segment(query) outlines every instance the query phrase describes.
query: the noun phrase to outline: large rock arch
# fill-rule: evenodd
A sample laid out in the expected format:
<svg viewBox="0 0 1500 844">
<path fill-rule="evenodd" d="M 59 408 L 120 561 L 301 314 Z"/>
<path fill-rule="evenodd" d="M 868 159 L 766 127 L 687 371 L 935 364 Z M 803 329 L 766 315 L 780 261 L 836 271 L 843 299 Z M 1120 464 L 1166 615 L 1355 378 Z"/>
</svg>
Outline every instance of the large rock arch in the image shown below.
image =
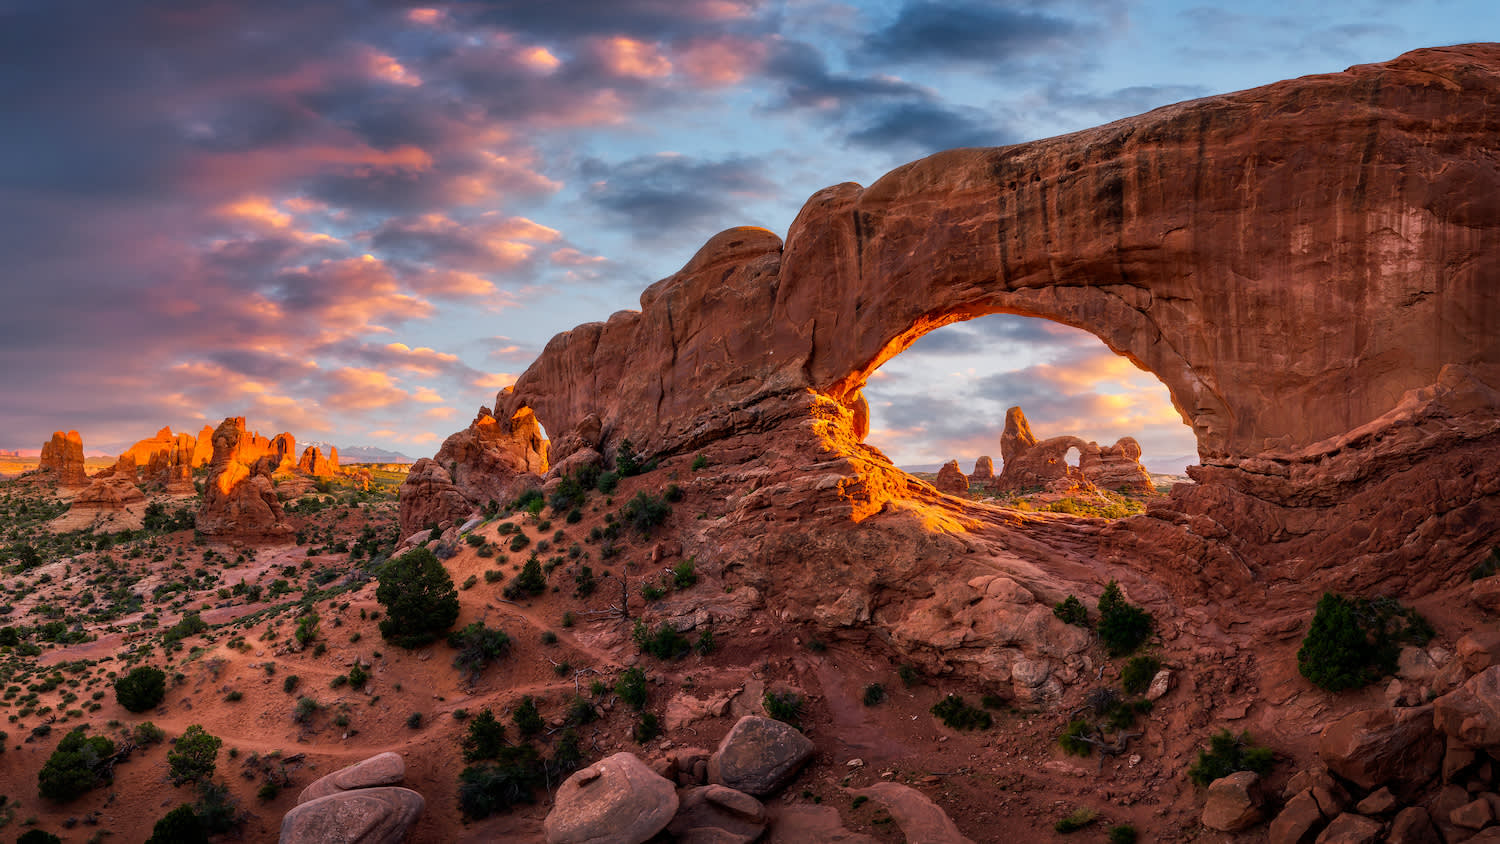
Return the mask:
<svg viewBox="0 0 1500 844">
<path fill-rule="evenodd" d="M 1172 106 L 1087 131 L 1012 147 L 947 151 L 897 169 L 869 187 L 841 184 L 811 196 L 782 241 L 765 229 L 735 228 L 712 238 L 682 270 L 643 292 L 640 309 L 561 333 L 494 406 L 501 421 L 529 407 L 553 434 L 589 430 L 567 442 L 606 451 L 628 437 L 645 453 L 667 456 L 778 432 L 775 445 L 788 460 L 846 480 L 818 487 L 862 521 L 903 497 L 927 496 L 862 444 L 860 386 L 879 365 L 937 326 L 993 312 L 1041 316 L 1085 329 L 1160 378 L 1198 437 L 1197 488 L 1179 488 L 1171 505 L 1120 530 L 1088 535 L 1092 550 L 1143 559 L 1197 555 L 1196 576 L 1246 583 L 1290 562 L 1302 573 L 1332 567 L 1329 581 L 1371 580 L 1401 570 L 1392 584 L 1432 588 L 1497 537 L 1500 355 L 1500 162 L 1492 152 L 1500 130 L 1500 44 L 1422 50 L 1385 62 Z"/>
</svg>

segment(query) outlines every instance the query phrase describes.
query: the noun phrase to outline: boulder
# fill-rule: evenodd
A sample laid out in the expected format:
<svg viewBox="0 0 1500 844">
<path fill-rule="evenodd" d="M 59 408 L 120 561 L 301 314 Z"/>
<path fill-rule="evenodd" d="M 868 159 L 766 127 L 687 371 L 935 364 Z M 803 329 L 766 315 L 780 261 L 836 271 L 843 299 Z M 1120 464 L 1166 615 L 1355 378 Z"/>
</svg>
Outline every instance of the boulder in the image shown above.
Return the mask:
<svg viewBox="0 0 1500 844">
<path fill-rule="evenodd" d="M 1331 771 L 1364 789 L 1373 789 L 1388 783 L 1414 788 L 1436 775 L 1440 769 L 1444 748 L 1433 726 L 1433 707 L 1428 705 L 1394 710 L 1385 708 L 1356 711 L 1325 728 L 1319 739 L 1318 754 Z"/>
<path fill-rule="evenodd" d="M 964 475 L 959 467 L 957 460 L 950 460 L 942 466 L 937 474 L 934 484 L 940 491 L 951 494 L 962 495 L 968 492 L 970 484 L 968 477 Z"/>
<path fill-rule="evenodd" d="M 1259 775 L 1249 771 L 1240 771 L 1212 781 L 1208 787 L 1202 819 L 1203 826 L 1222 832 L 1239 832 L 1259 823 L 1263 816 L 1262 810 L 1263 798 Z"/>
<path fill-rule="evenodd" d="M 433 522 L 463 521 L 470 512 L 483 509 L 491 501 L 508 503 L 533 484 L 528 478 L 545 474 L 548 469 L 548 442 L 542 437 L 540 423 L 529 408 L 519 408 L 503 420 L 492 414 L 487 407 L 482 407 L 469 427 L 448 437 L 436 455 L 427 463 L 417 461 L 400 488 L 399 519 L 404 536 Z M 539 489 L 541 484 L 538 478 L 533 485 Z"/>
<path fill-rule="evenodd" d="M 1500 750 L 1500 665 L 1493 665 L 1471 678 L 1457 689 L 1436 699 L 1433 705 L 1436 727 L 1443 734 L 1460 741 L 1469 747 L 1493 753 Z"/>
<path fill-rule="evenodd" d="M 748 715 L 741 718 L 726 735 L 709 761 L 708 772 L 710 782 L 723 785 L 759 797 L 773 794 L 791 780 L 814 753 L 814 745 L 806 736 L 786 723 L 765 717 Z"/>
<path fill-rule="evenodd" d="M 1309 790 L 1304 790 L 1292 797 L 1272 821 L 1268 829 L 1267 840 L 1271 844 L 1309 844 L 1326 820 L 1317 803 Z"/>
<path fill-rule="evenodd" d="M 969 838 L 963 835 L 945 812 L 923 793 L 908 786 L 892 782 L 878 782 L 865 788 L 851 790 L 852 794 L 866 796 L 886 806 L 908 842 L 920 842 L 924 844 L 974 844 Z"/>
<path fill-rule="evenodd" d="M 1388 836 L 1388 844 L 1441 844 L 1441 839 L 1431 823 L 1427 810 L 1419 806 L 1412 806 L 1401 810 L 1393 819 Z"/>
<path fill-rule="evenodd" d="M 1399 807 L 1399 803 L 1395 795 L 1387 787 L 1383 787 L 1363 798 L 1355 807 L 1355 811 L 1362 815 L 1368 816 L 1385 814 Z"/>
<path fill-rule="evenodd" d="M 298 805 L 335 793 L 360 789 L 396 785 L 403 781 L 405 770 L 404 761 L 399 753 L 385 752 L 326 775 L 305 787 L 299 794 L 296 801 Z"/>
<path fill-rule="evenodd" d="M 749 844 L 759 839 L 764 832 L 767 824 L 766 808 L 752 796 L 719 784 L 687 789 L 680 796 L 680 805 L 676 815 L 667 826 L 667 831 L 677 842 L 704 841 L 721 841 L 727 844 Z"/>
<path fill-rule="evenodd" d="M 1500 661 L 1500 630 L 1475 630 L 1460 638 L 1455 647 L 1456 657 L 1469 673 L 1479 673 Z"/>
<path fill-rule="evenodd" d="M 283 817 L 280 829 L 280 844 L 396 844 L 403 841 L 425 808 L 425 802 L 418 792 L 398 787 L 377 787 L 335 793 L 297 805 Z"/>
<path fill-rule="evenodd" d="M 679 799 L 671 782 L 656 774 L 634 754 L 622 751 L 574 773 L 558 787 L 553 806 L 544 823 L 546 844 L 641 844 L 663 830 L 678 810 Z"/>
<path fill-rule="evenodd" d="M 1316 840 L 1316 844 L 1374 844 L 1381 841 L 1383 826 L 1379 821 L 1356 814 L 1346 812 L 1335 818 Z"/>
<path fill-rule="evenodd" d="M 1452 824 L 1461 828 L 1476 831 L 1488 826 L 1496 819 L 1490 801 L 1482 796 L 1449 811 L 1448 818 Z"/>
</svg>

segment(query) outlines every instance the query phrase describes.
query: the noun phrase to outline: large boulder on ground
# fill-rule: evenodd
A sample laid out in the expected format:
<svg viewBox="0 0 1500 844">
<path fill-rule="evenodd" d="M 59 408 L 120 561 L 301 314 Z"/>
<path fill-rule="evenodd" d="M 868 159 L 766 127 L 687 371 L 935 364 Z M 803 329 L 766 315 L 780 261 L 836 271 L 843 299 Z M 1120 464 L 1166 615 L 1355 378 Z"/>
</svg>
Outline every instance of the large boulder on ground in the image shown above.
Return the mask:
<svg viewBox="0 0 1500 844">
<path fill-rule="evenodd" d="M 405 770 L 404 761 L 399 753 L 385 752 L 326 775 L 310 784 L 299 793 L 296 801 L 298 805 L 335 793 L 375 787 L 395 785 L 403 781 Z"/>
<path fill-rule="evenodd" d="M 1400 811 L 1393 820 L 1388 835 L 1387 844 L 1441 844 L 1441 839 L 1431 823 L 1427 809 L 1417 806 L 1411 806 Z"/>
<path fill-rule="evenodd" d="M 1263 800 L 1259 775 L 1249 771 L 1240 771 L 1210 782 L 1202 817 L 1203 825 L 1222 832 L 1239 832 L 1260 822 L 1262 815 L 1261 807 Z"/>
<path fill-rule="evenodd" d="M 1269 825 L 1267 841 L 1273 844 L 1307 844 L 1312 841 L 1317 830 L 1322 827 L 1326 819 L 1311 791 L 1305 789 L 1296 793 L 1286 804 Z"/>
<path fill-rule="evenodd" d="M 280 844 L 397 844 L 404 839 L 425 808 L 425 802 L 420 794 L 409 789 L 396 787 L 380 787 L 339 792 L 297 805 L 283 817 L 280 829 Z"/>
<path fill-rule="evenodd" d="M 1457 689 L 1437 699 L 1434 703 L 1436 729 L 1470 747 L 1492 752 L 1500 749 L 1500 665 L 1494 665 L 1475 675 Z"/>
<path fill-rule="evenodd" d="M 773 794 L 792 779 L 814 753 L 814 745 L 806 736 L 786 723 L 765 717 L 748 715 L 741 718 L 723 739 L 709 762 L 708 771 L 710 781 L 757 796 Z"/>
<path fill-rule="evenodd" d="M 879 782 L 865 788 L 852 790 L 853 794 L 866 796 L 884 804 L 908 841 L 924 844 L 974 844 L 969 838 L 963 835 L 944 811 L 923 793 L 908 786 L 892 782 Z"/>
<path fill-rule="evenodd" d="M 1375 844 L 1381 840 L 1383 826 L 1379 821 L 1356 814 L 1346 812 L 1335 818 L 1316 840 L 1316 844 Z"/>
<path fill-rule="evenodd" d="M 544 824 L 546 844 L 639 844 L 650 839 L 666 827 L 678 810 L 679 800 L 672 783 L 655 773 L 634 754 L 621 752 L 574 773 L 558 789 L 553 807 Z"/>
<path fill-rule="evenodd" d="M 679 844 L 698 841 L 728 844 L 749 844 L 759 839 L 767 825 L 766 809 L 759 800 L 745 793 L 720 785 L 709 785 L 688 789 L 680 795 L 680 807 L 666 829 Z"/>
<path fill-rule="evenodd" d="M 1434 776 L 1440 771 L 1444 747 L 1434 728 L 1433 706 L 1427 706 L 1399 709 L 1373 709 L 1354 712 L 1325 728 L 1319 740 L 1319 755 L 1331 771 L 1365 789 L 1374 789 L 1386 783 L 1412 789 Z"/>
</svg>

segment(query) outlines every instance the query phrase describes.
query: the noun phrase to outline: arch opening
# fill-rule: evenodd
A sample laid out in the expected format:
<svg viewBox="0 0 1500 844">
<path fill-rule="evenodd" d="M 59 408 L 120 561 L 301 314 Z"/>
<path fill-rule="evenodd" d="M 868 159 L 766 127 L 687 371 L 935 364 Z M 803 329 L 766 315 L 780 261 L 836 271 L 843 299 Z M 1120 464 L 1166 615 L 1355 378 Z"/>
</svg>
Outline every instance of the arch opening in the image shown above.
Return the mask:
<svg viewBox="0 0 1500 844">
<path fill-rule="evenodd" d="M 869 407 L 869 432 L 864 441 L 885 453 L 899 468 L 935 482 L 940 465 L 956 459 L 972 497 L 1014 499 L 1037 493 L 1098 489 L 1137 496 L 1149 495 L 1176 482 L 1187 482 L 1184 467 L 1198 463 L 1197 440 L 1160 379 L 1085 330 L 1040 317 L 990 313 L 928 329 L 872 373 L 861 392 Z M 953 492 L 952 469 L 939 487 Z"/>
</svg>

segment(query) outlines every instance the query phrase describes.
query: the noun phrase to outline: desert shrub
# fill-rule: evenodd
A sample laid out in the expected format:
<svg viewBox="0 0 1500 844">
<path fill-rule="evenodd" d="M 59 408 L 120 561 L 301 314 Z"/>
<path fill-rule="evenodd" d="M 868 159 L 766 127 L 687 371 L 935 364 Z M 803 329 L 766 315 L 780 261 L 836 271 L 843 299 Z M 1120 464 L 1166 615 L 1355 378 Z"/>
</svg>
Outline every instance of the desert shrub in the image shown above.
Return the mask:
<svg viewBox="0 0 1500 844">
<path fill-rule="evenodd" d="M 609 471 L 600 474 L 597 480 L 596 487 L 599 492 L 607 495 L 611 494 L 616 490 L 621 474 L 616 471 Z"/>
<path fill-rule="evenodd" d="M 705 629 L 700 632 L 698 637 L 693 644 L 693 649 L 695 653 L 706 656 L 714 651 L 716 647 L 713 630 L 709 629 Z"/>
<path fill-rule="evenodd" d="M 642 653 L 648 653 L 662 660 L 679 659 L 686 656 L 691 650 L 688 640 L 665 622 L 659 625 L 654 633 L 650 632 L 643 621 L 637 620 L 633 629 L 633 638 Z"/>
<path fill-rule="evenodd" d="M 879 683 L 872 683 L 864 687 L 862 700 L 864 705 L 868 707 L 876 706 L 885 701 L 887 695 L 883 685 Z"/>
<path fill-rule="evenodd" d="M 1075 719 L 1069 723 L 1059 738 L 1059 744 L 1066 754 L 1084 757 L 1092 755 L 1093 745 L 1084 739 L 1091 737 L 1094 731 L 1093 727 L 1087 720 Z"/>
<path fill-rule="evenodd" d="M 642 536 L 648 536 L 657 528 L 665 522 L 671 511 L 671 506 L 664 498 L 653 496 L 641 490 L 621 510 L 622 520 Z"/>
<path fill-rule="evenodd" d="M 380 632 L 385 639 L 400 647 L 411 649 L 428 644 L 453 626 L 459 614 L 459 601 L 450 576 L 435 555 L 425 548 L 416 548 L 387 563 L 380 573 L 376 597 L 385 608 L 385 617 L 379 623 Z"/>
<path fill-rule="evenodd" d="M 424 718 L 421 712 L 413 711 L 406 720 L 406 726 L 413 730 L 420 729 L 423 723 Z"/>
<path fill-rule="evenodd" d="M 117 701 L 129 711 L 135 713 L 143 712 L 160 704 L 165 694 L 166 675 L 164 671 L 152 666 L 139 666 L 114 683 Z"/>
<path fill-rule="evenodd" d="M 512 721 L 523 736 L 531 736 L 541 732 L 545 725 L 536 705 L 534 698 L 528 695 L 523 697 L 512 713 Z"/>
<path fill-rule="evenodd" d="M 1065 623 L 1081 627 L 1088 627 L 1088 622 L 1087 610 L 1079 599 L 1074 595 L 1070 595 L 1053 607 L 1054 615 Z"/>
<path fill-rule="evenodd" d="M 632 442 L 628 438 L 621 441 L 616 453 L 615 462 L 616 472 L 622 477 L 629 477 L 640 473 L 642 465 Z"/>
<path fill-rule="evenodd" d="M 560 513 L 578 508 L 585 502 L 588 490 L 596 479 L 597 475 L 587 483 L 575 475 L 570 473 L 562 479 L 548 500 L 548 504 L 555 513 Z"/>
<path fill-rule="evenodd" d="M 1425 643 L 1432 635 L 1432 628 L 1419 614 L 1391 599 L 1346 598 L 1334 593 L 1325 593 L 1319 601 L 1310 628 L 1297 653 L 1299 671 L 1306 678 L 1321 688 L 1331 691 L 1359 688 L 1395 670 L 1400 642 Z"/>
<path fill-rule="evenodd" d="M 1121 685 L 1128 694 L 1140 694 L 1146 691 L 1155 675 L 1161 668 L 1160 660 L 1153 656 L 1144 655 L 1134 657 L 1121 669 Z"/>
<path fill-rule="evenodd" d="M 188 782 L 205 782 L 211 778 L 216 768 L 216 757 L 223 740 L 206 732 L 201 725 L 195 724 L 189 726 L 177 740 L 167 757 L 170 779 L 175 786 Z"/>
<path fill-rule="evenodd" d="M 369 680 L 370 676 L 360 663 L 356 663 L 350 670 L 347 675 L 348 682 L 351 687 L 356 690 L 363 688 Z"/>
<path fill-rule="evenodd" d="M 160 743 L 165 740 L 165 731 L 150 721 L 146 721 L 137 725 L 132 732 L 132 739 L 135 744 L 145 747 Z"/>
<path fill-rule="evenodd" d="M 659 735 L 661 731 L 659 719 L 653 712 L 643 712 L 632 730 L 632 737 L 637 744 L 644 745 Z"/>
<path fill-rule="evenodd" d="M 1097 811 L 1086 807 L 1082 807 L 1075 810 L 1054 824 L 1054 830 L 1060 833 L 1067 834 L 1086 828 L 1097 821 Z"/>
<path fill-rule="evenodd" d="M 1200 750 L 1196 762 L 1189 768 L 1189 776 L 1196 785 L 1205 786 L 1215 780 L 1239 771 L 1250 771 L 1263 775 L 1269 771 L 1274 761 L 1272 749 L 1255 745 L 1248 732 L 1242 732 L 1237 736 L 1226 729 L 1211 736 L 1209 748 Z"/>
<path fill-rule="evenodd" d="M 579 570 L 574 576 L 575 588 L 575 596 L 579 598 L 587 597 L 595 591 L 597 584 L 593 571 L 588 565 L 582 565 Z"/>
<path fill-rule="evenodd" d="M 677 563 L 672 570 L 674 587 L 679 590 L 686 589 L 696 584 L 698 579 L 695 569 L 695 558 L 690 558 Z"/>
<path fill-rule="evenodd" d="M 677 483 L 672 483 L 667 486 L 663 492 L 663 498 L 670 503 L 680 503 L 685 497 L 685 491 Z"/>
<path fill-rule="evenodd" d="M 184 638 L 207 630 L 208 626 L 197 612 L 189 612 L 162 634 L 162 645 L 169 649 L 176 645 Z"/>
<path fill-rule="evenodd" d="M 1486 558 L 1471 569 L 1469 578 L 1476 581 L 1493 575 L 1500 571 L 1500 548 L 1494 548 Z"/>
<path fill-rule="evenodd" d="M 950 728 L 964 730 L 987 729 L 993 725 L 992 716 L 983 710 L 968 705 L 960 695 L 950 694 L 930 708 L 930 712 Z"/>
<path fill-rule="evenodd" d="M 114 742 L 103 736 L 86 736 L 86 727 L 78 727 L 66 734 L 38 773 L 38 788 L 41 796 L 59 802 L 72 800 L 110 779 L 110 763 L 115 751 Z"/>
<path fill-rule="evenodd" d="M 703 455 L 698 453 L 694 458 L 691 464 L 691 470 L 695 472 L 707 467 L 708 465 L 708 459 Z"/>
<path fill-rule="evenodd" d="M 33 828 L 26 831 L 19 836 L 16 840 L 16 844 L 62 844 L 62 839 L 53 834 L 37 828 Z"/>
<path fill-rule="evenodd" d="M 509 542 L 508 547 L 511 552 L 519 552 L 529 545 L 531 540 L 525 533 L 517 533 Z"/>
<path fill-rule="evenodd" d="M 469 762 L 498 758 L 507 745 L 505 726 L 497 720 L 492 712 L 487 706 L 469 722 L 466 734 L 462 740 L 464 759 Z"/>
<path fill-rule="evenodd" d="M 293 719 L 299 723 L 306 724 L 310 722 L 317 712 L 322 709 L 322 705 L 315 699 L 307 696 L 299 698 L 293 709 Z"/>
<path fill-rule="evenodd" d="M 640 591 L 643 600 L 647 602 L 653 602 L 659 600 L 665 596 L 666 590 L 655 584 L 649 582 L 642 584 Z"/>
<path fill-rule="evenodd" d="M 598 718 L 598 713 L 587 699 L 579 695 L 575 695 L 568 708 L 565 720 L 568 725 L 579 726 L 590 723 Z"/>
<path fill-rule="evenodd" d="M 1108 831 L 1108 841 L 1112 844 L 1136 844 L 1138 837 L 1138 831 L 1131 825 L 1122 824 L 1113 826 Z"/>
<path fill-rule="evenodd" d="M 490 662 L 498 660 L 508 652 L 511 638 L 501 630 L 488 628 L 481 622 L 475 621 L 458 631 L 448 634 L 448 644 L 458 650 L 452 664 L 461 671 L 466 681 L 471 682 L 481 674 Z"/>
<path fill-rule="evenodd" d="M 284 693 L 290 694 L 294 692 L 300 683 L 300 677 L 297 675 L 289 675 L 284 678 L 283 685 L 283 689 Z"/>
<path fill-rule="evenodd" d="M 546 576 L 542 569 L 541 563 L 536 554 L 532 554 L 527 560 L 513 581 L 514 591 L 517 595 L 523 595 L 538 596 L 546 592 L 547 588 Z"/>
<path fill-rule="evenodd" d="M 1154 619 L 1150 613 L 1125 601 L 1123 594 L 1116 582 L 1111 580 L 1098 601 L 1099 619 L 1097 629 L 1101 639 L 1111 656 L 1124 656 L 1139 648 L 1152 634 L 1154 627 Z"/>
<path fill-rule="evenodd" d="M 469 819 L 478 819 L 506 810 L 519 803 L 533 803 L 533 791 L 544 782 L 545 768 L 536 750 L 529 744 L 501 746 L 493 760 L 465 768 L 460 775 L 459 802 L 464 816 Z"/>
<path fill-rule="evenodd" d="M 793 692 L 775 693 L 768 690 L 764 693 L 762 703 L 764 710 L 769 717 L 787 723 L 800 730 L 800 717 L 802 713 L 804 702 L 801 696 Z"/>
<path fill-rule="evenodd" d="M 647 678 L 643 670 L 638 667 L 631 667 L 621 674 L 614 686 L 614 690 L 621 700 L 636 711 L 642 710 L 647 703 L 648 693 Z"/>
<path fill-rule="evenodd" d="M 299 645 L 306 646 L 317 638 L 320 618 L 317 612 L 309 609 L 307 613 L 299 618 L 294 634 L 295 639 Z"/>
</svg>

